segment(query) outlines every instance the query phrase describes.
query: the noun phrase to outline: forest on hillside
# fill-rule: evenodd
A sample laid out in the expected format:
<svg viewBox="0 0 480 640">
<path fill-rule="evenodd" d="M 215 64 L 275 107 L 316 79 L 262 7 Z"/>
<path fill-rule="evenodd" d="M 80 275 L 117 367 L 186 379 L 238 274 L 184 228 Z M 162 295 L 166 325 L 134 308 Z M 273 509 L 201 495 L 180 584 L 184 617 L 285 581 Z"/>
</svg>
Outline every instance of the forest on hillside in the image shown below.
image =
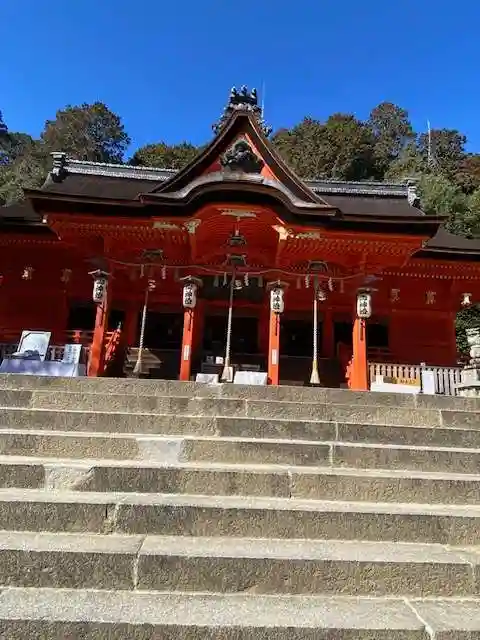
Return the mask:
<svg viewBox="0 0 480 640">
<path fill-rule="evenodd" d="M 451 232 L 469 237 L 480 237 L 480 153 L 468 153 L 466 149 L 467 137 L 458 129 L 432 129 L 430 133 L 414 131 L 406 109 L 385 101 L 372 110 L 367 120 L 363 121 L 348 113 L 334 113 L 324 121 L 308 116 L 292 128 L 278 129 L 270 138 L 280 154 L 299 176 L 307 179 L 370 180 L 397 182 L 412 178 L 418 183 L 422 209 L 428 214 L 448 215 L 447 227 Z M 127 153 L 131 141 L 120 116 L 100 102 L 60 108 L 53 120 L 47 120 L 38 140 L 24 132 L 10 131 L 0 112 L 0 205 L 7 205 L 23 199 L 23 188 L 34 188 L 42 184 L 50 168 L 52 151 L 64 151 L 72 158 L 97 162 L 118 163 L 180 169 L 202 149 L 186 141 L 171 145 L 159 140 L 139 148 L 128 158 Z M 465 315 L 462 327 L 480 323 L 480 311 L 477 306 Z"/>
</svg>

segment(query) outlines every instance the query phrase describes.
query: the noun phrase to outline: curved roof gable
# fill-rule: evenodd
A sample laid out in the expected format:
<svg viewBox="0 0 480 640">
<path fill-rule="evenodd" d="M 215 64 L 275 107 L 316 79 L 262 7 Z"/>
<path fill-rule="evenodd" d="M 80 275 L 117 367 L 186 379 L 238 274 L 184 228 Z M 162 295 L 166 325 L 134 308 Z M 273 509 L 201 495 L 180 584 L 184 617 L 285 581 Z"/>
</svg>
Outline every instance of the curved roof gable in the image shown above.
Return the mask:
<svg viewBox="0 0 480 640">
<path fill-rule="evenodd" d="M 221 170 L 222 158 L 238 141 L 245 141 L 251 148 L 259 160 L 266 168 L 261 172 L 267 176 L 272 177 L 282 184 L 293 194 L 296 199 L 321 206 L 330 206 L 326 202 L 302 181 L 287 165 L 274 149 L 264 132 L 264 128 L 254 110 L 238 108 L 232 110 L 225 122 L 221 127 L 218 134 L 206 148 L 184 168 L 161 184 L 154 187 L 148 194 L 163 194 L 181 191 L 206 174 L 214 167 Z"/>
</svg>

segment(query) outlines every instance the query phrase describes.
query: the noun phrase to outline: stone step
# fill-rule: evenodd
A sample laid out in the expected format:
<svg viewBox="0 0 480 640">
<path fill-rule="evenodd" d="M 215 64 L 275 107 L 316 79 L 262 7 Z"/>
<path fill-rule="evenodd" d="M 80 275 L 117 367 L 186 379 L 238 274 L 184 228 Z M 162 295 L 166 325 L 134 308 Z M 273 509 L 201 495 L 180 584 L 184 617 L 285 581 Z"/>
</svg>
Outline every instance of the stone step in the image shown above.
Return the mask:
<svg viewBox="0 0 480 640">
<path fill-rule="evenodd" d="M 313 387 L 285 386 L 255 386 L 226 384 L 208 385 L 192 382 L 183 382 L 167 380 L 136 380 L 121 378 L 70 378 L 25 376 L 12 374 L 0 374 L 0 389 L 30 391 L 78 392 L 103 395 L 113 394 L 151 396 L 184 396 L 209 398 L 234 398 L 261 399 L 285 401 L 384 406 L 427 409 L 447 409 L 463 411 L 480 411 L 480 399 L 436 395 L 379 393 L 371 392 L 356 392 L 345 389 L 332 389 Z"/>
<path fill-rule="evenodd" d="M 422 542 L 457 545 L 477 545 L 480 527 L 480 505 L 435 505 L 307 500 L 266 497 L 180 495 L 155 494 L 51 491 L 31 489 L 0 489 L 0 520 L 3 529 L 14 531 L 34 531 L 151 534 L 166 535 L 317 539 Z"/>
<path fill-rule="evenodd" d="M 123 438 L 130 450 L 142 459 L 150 459 L 159 463 L 172 464 L 183 462 L 215 462 L 233 464 L 278 464 L 290 466 L 321 466 L 381 469 L 440 471 L 475 474 L 480 471 L 480 449 L 467 448 L 411 446 L 393 444 L 372 444 L 330 441 L 318 441 L 217 437 L 163 436 L 131 439 Z M 110 454 L 104 448 L 96 458 L 106 457 Z M 0 456 L 0 462 L 8 461 L 8 453 L 5 459 Z M 2 439 L 0 435 L 0 452 Z"/>
<path fill-rule="evenodd" d="M 446 427 L 396 426 L 298 420 L 185 416 L 141 414 L 121 414 L 102 412 L 86 412 L 10 409 L 0 409 L 0 452 L 23 455 L 35 450 L 49 456 L 51 451 L 57 455 L 65 450 L 65 455 L 103 457 L 102 450 L 109 449 L 111 457 L 142 457 L 144 451 L 143 440 L 155 435 L 187 435 L 269 439 L 354 442 L 369 444 L 394 444 L 416 446 L 441 446 L 480 449 L 480 423 L 466 428 L 454 426 Z"/>
<path fill-rule="evenodd" d="M 156 464 L 152 461 L 70 460 L 50 458 L 33 458 L 6 456 L 0 458 L 0 488 L 38 488 L 101 492 L 172 493 L 208 495 L 233 495 L 296 498 L 301 499 L 340 500 L 443 504 L 480 504 L 480 475 L 397 470 L 337 469 L 330 467 L 301 467 L 278 465 L 234 465 L 214 463 L 201 463 Z"/>
<path fill-rule="evenodd" d="M 309 594 L 430 597 L 435 596 L 477 596 L 480 589 L 480 550 L 476 547 L 456 548 L 439 545 L 331 540 L 306 540 L 205 538 L 156 536 L 7 532 L 0 532 L 0 587 L 31 587 L 156 590 L 163 591 L 269 594 Z"/>
<path fill-rule="evenodd" d="M 51 409 L 71 411 L 130 413 L 205 416 L 215 416 L 292 419 L 380 424 L 436 426 L 478 426 L 480 418 L 480 411 L 472 411 L 430 408 L 414 408 L 397 404 L 380 404 L 375 401 L 378 394 L 367 394 L 371 404 L 355 404 L 349 399 L 348 392 L 343 398 L 345 404 L 329 401 L 324 398 L 321 402 L 307 401 L 282 401 L 271 399 L 258 399 L 230 397 L 205 397 L 194 395 L 177 395 L 151 396 L 135 394 L 112 393 L 102 395 L 93 393 L 26 390 L 0 390 L 0 407 L 7 408 L 42 409 Z"/>
<path fill-rule="evenodd" d="M 213 430 L 217 419 L 224 418 L 233 419 L 243 418 L 258 419 L 264 422 L 271 420 L 284 420 L 288 422 L 345 423 L 364 425 L 412 426 L 454 428 L 478 431 L 480 426 L 480 414 L 471 412 L 397 409 L 386 407 L 358 407 L 347 405 L 317 405 L 310 403 L 253 402 L 241 400 L 221 400 L 186 398 L 160 398 L 158 407 L 142 413 L 131 409 L 102 411 L 79 404 L 77 408 L 57 406 L 53 408 L 41 407 L 34 408 L 12 407 L 0 407 L 0 427 L 5 428 L 19 426 L 50 427 L 56 429 L 72 429 L 85 430 L 91 424 L 90 430 L 128 431 L 141 430 L 147 432 L 159 432 L 159 421 L 171 432 L 170 422 L 177 425 L 179 418 L 189 424 L 196 423 Z M 200 422 L 192 419 L 204 418 Z M 215 406 L 217 402 L 221 403 L 220 407 Z"/>
<path fill-rule="evenodd" d="M 276 596 L 249 594 L 191 594 L 126 591 L 103 591 L 72 589 L 11 588 L 0 593 L 0 618 L 5 637 L 9 640 L 25 640 L 32 637 L 53 640 L 69 638 L 132 640 L 224 640 L 474 640 L 480 630 L 480 599 L 407 599 L 312 596 Z"/>
</svg>

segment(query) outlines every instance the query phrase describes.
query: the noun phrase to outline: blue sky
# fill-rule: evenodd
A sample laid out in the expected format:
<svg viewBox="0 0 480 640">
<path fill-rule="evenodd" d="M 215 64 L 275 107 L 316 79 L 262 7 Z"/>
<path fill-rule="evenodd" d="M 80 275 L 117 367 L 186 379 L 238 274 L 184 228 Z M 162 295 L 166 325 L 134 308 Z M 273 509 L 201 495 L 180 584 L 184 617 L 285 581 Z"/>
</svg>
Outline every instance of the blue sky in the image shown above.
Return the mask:
<svg viewBox="0 0 480 640">
<path fill-rule="evenodd" d="M 471 151 L 480 151 L 479 84 L 480 54 L 479 42 L 480 4 L 477 0 L 245 0 L 73 0 L 62 2 L 47 0 L 0 0 L 2 51 L 0 57 L 0 108 L 10 129 L 38 135 L 46 119 L 54 117 L 57 109 L 65 105 L 101 100 L 121 116 L 133 141 L 132 148 L 155 141 L 203 143 L 211 137 L 211 124 L 219 116 L 232 85 L 266 86 L 265 117 L 275 128 L 292 125 L 307 115 L 323 118 L 336 111 L 351 112 L 364 119 L 372 107 L 386 99 L 407 108 L 416 128 L 423 131 L 429 118 L 433 127 L 457 128 L 467 134 Z"/>
</svg>

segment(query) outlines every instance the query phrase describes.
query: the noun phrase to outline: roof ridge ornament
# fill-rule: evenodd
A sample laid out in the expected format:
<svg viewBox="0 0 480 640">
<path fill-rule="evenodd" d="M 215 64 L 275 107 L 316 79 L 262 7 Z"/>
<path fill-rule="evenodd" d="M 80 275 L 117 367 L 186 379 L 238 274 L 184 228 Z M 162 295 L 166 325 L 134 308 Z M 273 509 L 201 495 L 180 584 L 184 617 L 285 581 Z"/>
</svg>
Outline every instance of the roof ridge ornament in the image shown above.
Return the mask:
<svg viewBox="0 0 480 640">
<path fill-rule="evenodd" d="M 263 118 L 263 108 L 258 103 L 258 91 L 253 87 L 249 94 L 247 86 L 243 85 L 239 91 L 235 86 L 231 89 L 228 102 L 218 122 L 211 126 L 216 136 L 226 123 L 235 112 L 240 111 L 249 112 L 253 114 L 257 120 L 265 136 L 268 137 L 272 131 L 272 127 L 266 124 Z"/>
<path fill-rule="evenodd" d="M 259 174 L 264 166 L 264 162 L 253 150 L 247 140 L 240 138 L 221 156 L 220 163 L 224 170 L 228 170 L 236 172 L 251 173 Z"/>
<path fill-rule="evenodd" d="M 49 155 L 51 155 L 53 159 L 53 164 L 50 173 L 53 182 L 62 182 L 67 175 L 66 164 L 67 166 L 67 154 L 64 152 L 53 152 Z"/>
<path fill-rule="evenodd" d="M 410 206 L 414 207 L 419 208 L 420 204 L 420 199 L 419 195 L 417 191 L 417 182 L 413 179 L 409 179 L 407 182 L 407 199 Z"/>
</svg>

